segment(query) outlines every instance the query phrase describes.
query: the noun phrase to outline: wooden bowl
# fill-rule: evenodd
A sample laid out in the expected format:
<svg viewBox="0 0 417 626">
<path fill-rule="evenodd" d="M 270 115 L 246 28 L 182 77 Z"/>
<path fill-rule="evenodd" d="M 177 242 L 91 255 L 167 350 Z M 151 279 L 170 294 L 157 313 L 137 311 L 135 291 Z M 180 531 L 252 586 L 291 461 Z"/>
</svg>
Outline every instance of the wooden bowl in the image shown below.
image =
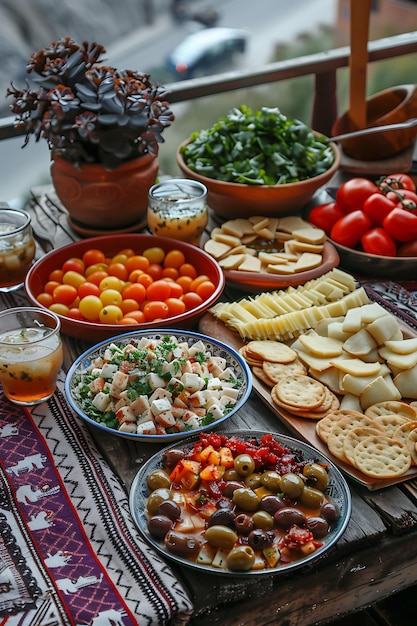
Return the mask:
<svg viewBox="0 0 417 626">
<path fill-rule="evenodd" d="M 401 85 L 396 87 L 389 88 L 378 93 L 367 100 L 367 119 L 366 128 L 401 122 L 417 116 L 417 85 Z M 417 127 L 394 130 L 343 140 L 342 147 L 345 154 L 350 157 L 359 160 L 370 161 L 388 158 L 404 150 L 413 143 L 417 135 Z M 332 128 L 332 134 L 337 135 L 359 129 L 351 120 L 348 111 L 343 116 L 337 119 Z"/>
<path fill-rule="evenodd" d="M 290 183 L 275 185 L 251 185 L 221 181 L 203 176 L 193 171 L 185 164 L 181 151 L 182 146 L 186 145 L 189 140 L 180 145 L 177 151 L 177 162 L 185 177 L 202 182 L 208 189 L 208 205 L 215 213 L 225 218 L 250 217 L 254 215 L 273 216 L 283 216 L 292 214 L 304 207 L 318 189 L 327 183 L 336 172 L 340 164 L 341 157 L 339 149 L 335 143 L 330 144 L 334 152 L 334 162 L 328 170 L 317 176 L 295 183 Z"/>
</svg>

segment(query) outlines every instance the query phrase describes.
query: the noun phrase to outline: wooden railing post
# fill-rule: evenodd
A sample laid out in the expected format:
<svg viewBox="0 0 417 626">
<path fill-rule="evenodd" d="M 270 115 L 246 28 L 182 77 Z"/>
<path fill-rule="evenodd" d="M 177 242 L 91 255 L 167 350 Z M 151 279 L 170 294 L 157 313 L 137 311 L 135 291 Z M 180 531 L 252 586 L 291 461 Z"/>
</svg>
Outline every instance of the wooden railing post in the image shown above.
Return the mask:
<svg viewBox="0 0 417 626">
<path fill-rule="evenodd" d="M 337 98 L 337 83 L 336 70 L 327 72 L 319 73 L 315 74 L 315 88 L 314 92 L 311 125 L 311 127 L 329 137 L 332 133 L 331 128 L 338 115 Z"/>
</svg>

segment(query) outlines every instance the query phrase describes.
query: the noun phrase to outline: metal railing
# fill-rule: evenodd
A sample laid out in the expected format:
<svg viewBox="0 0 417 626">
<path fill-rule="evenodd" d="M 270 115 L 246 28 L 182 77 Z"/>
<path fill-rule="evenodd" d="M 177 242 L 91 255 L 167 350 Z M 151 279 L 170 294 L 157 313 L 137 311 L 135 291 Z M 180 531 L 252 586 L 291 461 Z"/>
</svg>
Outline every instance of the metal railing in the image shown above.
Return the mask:
<svg viewBox="0 0 417 626">
<path fill-rule="evenodd" d="M 264 65 L 254 70 L 223 73 L 217 75 L 168 84 L 169 97 L 170 103 L 178 103 L 212 95 L 304 76 L 314 76 L 314 94 L 311 126 L 326 135 L 330 135 L 333 123 L 338 116 L 337 95 L 337 70 L 349 67 L 350 46 L 344 47 Z M 368 62 L 372 63 L 417 52 L 417 31 L 371 41 L 368 45 Z M 14 117 L 0 118 L 0 140 L 14 137 L 24 134 L 14 127 Z"/>
</svg>

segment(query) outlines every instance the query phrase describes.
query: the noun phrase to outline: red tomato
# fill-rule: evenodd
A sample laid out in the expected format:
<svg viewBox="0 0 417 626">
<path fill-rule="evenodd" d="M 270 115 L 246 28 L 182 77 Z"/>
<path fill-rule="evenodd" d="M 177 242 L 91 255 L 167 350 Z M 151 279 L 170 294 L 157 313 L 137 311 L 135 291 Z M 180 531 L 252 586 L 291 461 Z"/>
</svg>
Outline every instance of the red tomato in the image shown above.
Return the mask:
<svg viewBox="0 0 417 626">
<path fill-rule="evenodd" d="M 393 201 L 397 205 L 399 205 L 409 210 L 413 210 L 417 208 L 417 195 L 415 192 L 405 189 L 403 190 L 395 191 L 391 191 L 386 194 L 386 197 Z"/>
<path fill-rule="evenodd" d="M 383 222 L 384 229 L 397 241 L 404 242 L 410 241 L 417 238 L 417 215 L 400 207 L 396 207 L 387 215 Z"/>
<path fill-rule="evenodd" d="M 362 210 L 356 210 L 345 215 L 336 222 L 331 231 L 330 236 L 335 242 L 347 247 L 354 248 L 359 242 L 362 236 L 371 226 L 371 220 Z"/>
<path fill-rule="evenodd" d="M 397 251 L 397 256 L 398 256 L 405 257 L 403 256 L 417 257 L 417 239 L 411 241 L 400 244 Z"/>
<path fill-rule="evenodd" d="M 341 208 L 334 201 L 319 205 L 313 208 L 308 217 L 308 221 L 319 228 L 323 229 L 329 236 L 331 229 L 338 219 L 340 219 L 344 214 Z"/>
<path fill-rule="evenodd" d="M 375 227 L 364 233 L 361 238 L 361 244 L 364 251 L 370 254 L 378 255 L 382 256 L 395 257 L 397 248 L 396 243 L 392 237 L 381 227 Z"/>
<path fill-rule="evenodd" d="M 363 210 L 368 216 L 371 220 L 373 224 L 381 226 L 383 222 L 383 220 L 393 208 L 397 205 L 388 198 L 380 193 L 375 193 L 368 197 L 365 201 L 363 206 Z"/>
<path fill-rule="evenodd" d="M 412 191 L 416 191 L 416 186 L 413 180 L 409 175 L 402 173 L 393 173 L 395 174 L 390 174 L 384 177 L 379 181 L 377 183 L 379 188 L 385 193 L 391 189 L 396 190 L 402 190 L 407 189 Z"/>
<path fill-rule="evenodd" d="M 357 177 L 349 180 L 342 184 L 338 189 L 336 195 L 336 202 L 345 214 L 363 208 L 364 200 L 374 193 L 380 192 L 376 184 L 369 180 L 364 178 Z"/>
</svg>

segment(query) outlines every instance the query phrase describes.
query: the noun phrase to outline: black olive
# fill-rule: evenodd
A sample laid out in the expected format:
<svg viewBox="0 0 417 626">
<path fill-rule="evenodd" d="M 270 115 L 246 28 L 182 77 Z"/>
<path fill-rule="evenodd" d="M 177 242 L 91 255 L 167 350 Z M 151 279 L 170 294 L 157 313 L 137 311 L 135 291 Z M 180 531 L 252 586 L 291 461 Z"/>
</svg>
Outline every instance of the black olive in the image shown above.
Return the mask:
<svg viewBox="0 0 417 626">
<path fill-rule="evenodd" d="M 171 500 L 165 500 L 159 505 L 158 509 L 158 513 L 167 517 L 174 521 L 178 519 L 181 515 L 181 510 L 178 504 Z"/>
<path fill-rule="evenodd" d="M 162 539 L 171 528 L 173 524 L 172 520 L 167 517 L 163 515 L 155 515 L 150 518 L 147 525 L 149 532 L 151 536 L 157 539 Z"/>
<path fill-rule="evenodd" d="M 213 513 L 208 521 L 208 526 L 219 525 L 223 525 L 233 527 L 235 518 L 235 513 L 230 509 L 219 509 Z"/>
<path fill-rule="evenodd" d="M 235 517 L 234 522 L 234 526 L 238 533 L 242 535 L 248 535 L 252 531 L 254 527 L 254 523 L 251 517 L 245 513 L 241 513 Z"/>
<path fill-rule="evenodd" d="M 271 534 L 261 529 L 256 529 L 251 531 L 248 537 L 248 544 L 256 551 L 260 551 L 262 550 L 272 543 Z"/>
<path fill-rule="evenodd" d="M 162 462 L 164 466 L 168 469 L 173 469 L 180 460 L 184 459 L 185 454 L 183 450 L 177 449 L 172 449 L 165 452 L 162 457 Z"/>
<path fill-rule="evenodd" d="M 182 533 L 178 533 L 172 530 L 170 530 L 165 537 L 165 545 L 168 551 L 177 556 L 190 558 L 196 555 L 200 548 L 200 542 L 196 536 Z"/>
<path fill-rule="evenodd" d="M 232 498 L 235 490 L 244 487 L 244 483 L 242 482 L 236 481 L 232 480 L 234 481 L 227 481 L 225 486 L 222 491 L 223 496 L 228 498 Z"/>
<path fill-rule="evenodd" d="M 322 517 L 311 517 L 307 519 L 307 527 L 312 533 L 315 539 L 320 539 L 324 537 L 328 534 L 329 529 L 329 525 L 327 521 Z"/>
<path fill-rule="evenodd" d="M 261 498 L 259 507 L 264 511 L 269 512 L 272 516 L 278 510 L 282 508 L 287 507 L 287 505 L 280 496 L 272 495 L 267 495 Z"/>
<path fill-rule="evenodd" d="M 320 510 L 320 516 L 327 520 L 328 522 L 332 523 L 338 520 L 340 516 L 340 512 L 336 504 L 331 502 L 327 502 L 323 504 Z"/>
<path fill-rule="evenodd" d="M 305 527 L 307 522 L 306 516 L 299 510 L 295 508 L 288 507 L 280 509 L 274 514 L 274 518 L 276 525 L 283 529 L 287 529 L 294 525 L 301 527 Z"/>
</svg>

